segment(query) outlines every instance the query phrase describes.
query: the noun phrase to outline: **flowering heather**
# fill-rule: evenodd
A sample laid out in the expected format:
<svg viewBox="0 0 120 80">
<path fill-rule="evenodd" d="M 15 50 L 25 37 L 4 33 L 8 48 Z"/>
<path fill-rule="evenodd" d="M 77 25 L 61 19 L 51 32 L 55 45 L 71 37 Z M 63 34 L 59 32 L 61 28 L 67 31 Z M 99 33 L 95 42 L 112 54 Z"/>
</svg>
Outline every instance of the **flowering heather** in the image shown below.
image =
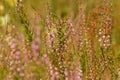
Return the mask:
<svg viewBox="0 0 120 80">
<path fill-rule="evenodd" d="M 0 0 L 0 80 L 120 80 L 120 43 L 119 38 L 120 34 L 119 21 L 118 17 L 120 17 L 119 13 L 119 5 L 116 3 L 119 3 L 119 0 L 79 0 L 73 1 L 75 0 L 68 0 L 70 1 L 64 0 Z"/>
</svg>

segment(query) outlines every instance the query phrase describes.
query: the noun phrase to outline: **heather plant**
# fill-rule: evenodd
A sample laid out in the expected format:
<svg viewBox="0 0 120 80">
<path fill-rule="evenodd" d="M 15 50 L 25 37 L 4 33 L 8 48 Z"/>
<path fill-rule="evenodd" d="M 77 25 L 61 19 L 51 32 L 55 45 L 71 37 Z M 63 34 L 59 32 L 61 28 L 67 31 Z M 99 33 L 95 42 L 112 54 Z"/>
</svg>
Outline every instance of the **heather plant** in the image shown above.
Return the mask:
<svg viewBox="0 0 120 80">
<path fill-rule="evenodd" d="M 110 0 L 101 0 L 97 1 L 93 0 L 89 0 L 88 2 L 85 0 L 78 1 L 70 0 L 67 8 L 67 0 L 49 0 L 43 1 L 36 3 L 37 1 L 30 0 L 29 4 L 26 0 L 1 0 L 0 3 L 0 61 L 0 80 L 118 80 L 120 79 L 119 50 L 119 45 L 114 37 L 115 35 L 114 30 L 116 30 L 117 21 L 114 15 L 113 9 L 115 9 L 114 5 L 111 5 L 116 2 Z M 41 3 L 47 6 L 40 5 Z M 116 43 L 118 47 L 116 49 Z M 41 9 L 37 7 L 41 7 Z M 35 2 L 36 6 L 34 4 Z"/>
</svg>

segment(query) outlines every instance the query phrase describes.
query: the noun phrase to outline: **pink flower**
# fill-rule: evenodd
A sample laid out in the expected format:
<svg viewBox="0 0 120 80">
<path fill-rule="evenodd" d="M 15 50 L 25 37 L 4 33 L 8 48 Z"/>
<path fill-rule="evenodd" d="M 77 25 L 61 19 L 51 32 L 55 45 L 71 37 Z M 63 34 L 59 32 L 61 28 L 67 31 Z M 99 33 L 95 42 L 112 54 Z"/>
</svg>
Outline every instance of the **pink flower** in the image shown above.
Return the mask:
<svg viewBox="0 0 120 80">
<path fill-rule="evenodd" d="M 40 47 L 39 46 L 40 42 L 39 44 L 39 39 L 37 38 L 34 40 L 33 41 L 31 46 L 32 48 L 32 50 L 34 54 L 34 56 L 38 56 L 39 54 L 39 49 Z"/>
</svg>

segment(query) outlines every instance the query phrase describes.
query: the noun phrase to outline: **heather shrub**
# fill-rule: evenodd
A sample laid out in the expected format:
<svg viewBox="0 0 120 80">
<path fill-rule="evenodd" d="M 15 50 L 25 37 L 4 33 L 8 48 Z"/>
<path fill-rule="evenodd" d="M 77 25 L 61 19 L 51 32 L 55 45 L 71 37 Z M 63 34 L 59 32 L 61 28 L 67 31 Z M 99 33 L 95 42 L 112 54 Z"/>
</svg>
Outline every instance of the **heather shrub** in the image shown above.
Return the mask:
<svg viewBox="0 0 120 80">
<path fill-rule="evenodd" d="M 82 0 L 78 1 L 71 0 L 67 1 L 67 0 L 27 0 L 1 0 L 0 3 L 0 80 L 119 80 L 120 78 L 120 64 L 119 66 L 120 60 L 120 54 L 119 29 L 120 31 L 119 24 L 119 15 L 117 10 L 119 9 L 118 0 L 114 1 L 115 0 L 88 0 L 90 1 Z"/>
</svg>

